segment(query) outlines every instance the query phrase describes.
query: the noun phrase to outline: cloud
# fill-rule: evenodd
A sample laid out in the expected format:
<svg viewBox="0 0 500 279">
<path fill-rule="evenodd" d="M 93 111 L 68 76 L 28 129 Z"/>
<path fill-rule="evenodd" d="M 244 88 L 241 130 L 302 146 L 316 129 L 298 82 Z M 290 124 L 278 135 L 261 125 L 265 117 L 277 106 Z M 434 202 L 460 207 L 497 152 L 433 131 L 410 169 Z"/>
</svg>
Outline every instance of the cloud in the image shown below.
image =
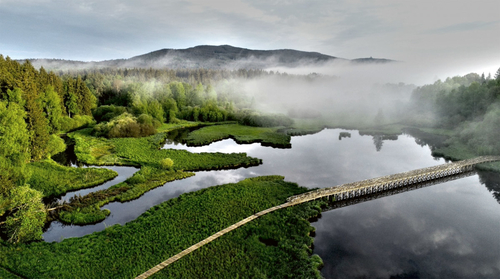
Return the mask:
<svg viewBox="0 0 500 279">
<path fill-rule="evenodd" d="M 481 29 L 499 27 L 500 23 L 500 21 L 496 20 L 498 21 L 483 22 L 485 21 L 465 22 L 443 27 L 432 30 L 429 31 L 429 33 L 439 34 L 444 33 L 456 32 L 471 31 Z"/>
<path fill-rule="evenodd" d="M 261 0 L 213 1 L 191 0 L 181 1 L 139 0 L 121 1 L 116 0 L 98 1 L 90 0 L 76 1 L 48 0 L 0 0 L 0 35 L 2 42 L 0 53 L 16 58 L 57 58 L 83 60 L 100 60 L 120 58 L 127 58 L 163 48 L 185 48 L 203 44 L 226 44 L 255 49 L 275 49 L 290 48 L 307 51 L 315 51 L 334 56 L 348 58 L 367 57 L 371 56 L 406 61 L 427 61 L 454 70 L 453 74 L 465 74 L 459 67 L 475 68 L 485 64 L 500 64 L 500 58 L 497 50 L 500 1 L 492 0 L 466 1 L 462 0 L 422 1 L 375 0 L 371 1 L 318 0 L 314 1 Z"/>
</svg>

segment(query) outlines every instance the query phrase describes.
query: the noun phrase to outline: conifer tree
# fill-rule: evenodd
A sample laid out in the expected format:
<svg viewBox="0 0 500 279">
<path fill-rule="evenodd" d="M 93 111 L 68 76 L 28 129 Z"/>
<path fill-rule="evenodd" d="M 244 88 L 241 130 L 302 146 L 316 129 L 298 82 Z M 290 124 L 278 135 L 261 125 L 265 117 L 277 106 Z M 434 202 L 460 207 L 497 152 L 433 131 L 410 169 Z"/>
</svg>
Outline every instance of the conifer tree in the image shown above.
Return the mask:
<svg viewBox="0 0 500 279">
<path fill-rule="evenodd" d="M 79 114 L 78 103 L 78 98 L 75 92 L 74 80 L 70 76 L 66 81 L 64 85 L 65 89 L 65 96 L 64 101 L 69 118 L 70 117 L 75 116 L 73 115 Z"/>
<path fill-rule="evenodd" d="M 23 66 L 22 87 L 24 95 L 23 97 L 26 101 L 25 108 L 27 112 L 27 122 L 28 130 L 31 132 L 30 143 L 32 159 L 37 160 L 42 158 L 49 139 L 49 132 L 48 121 L 43 112 L 41 104 L 41 97 L 36 84 L 36 71 L 30 63 L 27 60 Z"/>
<path fill-rule="evenodd" d="M 48 85 L 43 93 L 41 97 L 43 110 L 48 120 L 50 125 L 51 131 L 56 132 L 61 128 L 60 121 L 62 116 L 61 101 L 59 96 L 51 85 Z"/>
<path fill-rule="evenodd" d="M 65 94 L 64 87 L 62 80 L 52 72 L 50 72 L 49 75 L 49 83 L 54 89 L 54 91 L 58 94 L 60 102 L 61 112 L 63 115 L 67 115 L 66 109 L 64 105 L 64 98 Z"/>
<path fill-rule="evenodd" d="M 94 95 L 93 95 L 86 85 L 82 80 L 80 76 L 78 76 L 76 82 L 75 86 L 75 90 L 78 100 L 78 109 L 81 115 L 92 115 L 91 111 L 96 105 L 96 99 Z"/>
</svg>

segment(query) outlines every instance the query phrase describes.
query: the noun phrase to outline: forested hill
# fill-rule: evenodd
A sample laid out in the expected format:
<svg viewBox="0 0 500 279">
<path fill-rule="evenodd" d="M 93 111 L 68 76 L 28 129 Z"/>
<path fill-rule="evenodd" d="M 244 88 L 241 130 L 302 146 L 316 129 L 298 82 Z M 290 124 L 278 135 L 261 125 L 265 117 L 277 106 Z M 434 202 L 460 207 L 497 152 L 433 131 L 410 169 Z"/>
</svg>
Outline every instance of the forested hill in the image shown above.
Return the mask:
<svg viewBox="0 0 500 279">
<path fill-rule="evenodd" d="M 52 59 L 29 59 L 32 64 L 36 67 L 42 66 L 48 69 L 69 69 L 93 67 L 101 68 L 104 67 L 127 68 L 153 68 L 160 69 L 164 68 L 177 69 L 264 69 L 274 67 L 295 67 L 307 65 L 315 65 L 322 64 L 333 61 L 351 61 L 357 63 L 384 63 L 393 62 L 393 60 L 372 58 L 361 58 L 350 60 L 327 55 L 316 52 L 307 52 L 290 49 L 270 50 L 254 50 L 226 45 L 216 46 L 204 45 L 185 49 L 164 49 L 137 56 L 127 59 L 120 59 L 95 62 L 87 62 Z"/>
</svg>

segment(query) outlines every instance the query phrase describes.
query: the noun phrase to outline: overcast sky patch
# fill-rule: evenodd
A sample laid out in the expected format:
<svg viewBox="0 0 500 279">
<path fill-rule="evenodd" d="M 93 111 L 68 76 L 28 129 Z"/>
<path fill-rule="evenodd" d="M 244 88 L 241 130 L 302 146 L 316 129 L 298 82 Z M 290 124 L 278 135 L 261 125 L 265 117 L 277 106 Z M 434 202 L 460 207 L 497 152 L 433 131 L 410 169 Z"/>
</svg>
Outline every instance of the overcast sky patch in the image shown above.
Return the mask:
<svg viewBox="0 0 500 279">
<path fill-rule="evenodd" d="M 0 53 L 16 59 L 31 58 L 53 58 L 89 61 L 127 58 L 163 48 L 186 48 L 198 45 L 220 45 L 224 44 L 253 49 L 281 49 L 285 48 L 320 52 L 328 55 L 350 59 L 370 56 L 411 62 L 418 61 L 424 64 L 440 63 L 443 68 L 450 69 L 449 74 L 462 74 L 483 69 L 494 69 L 495 65 L 500 66 L 500 41 L 499 0 L 467 1 L 463 0 L 417 1 L 381 0 L 364 1 L 360 0 L 294 0 L 220 0 L 216 1 L 196 0 L 131 0 L 127 1 L 111 0 L 94 1 L 36 0 L 0 0 Z"/>
</svg>

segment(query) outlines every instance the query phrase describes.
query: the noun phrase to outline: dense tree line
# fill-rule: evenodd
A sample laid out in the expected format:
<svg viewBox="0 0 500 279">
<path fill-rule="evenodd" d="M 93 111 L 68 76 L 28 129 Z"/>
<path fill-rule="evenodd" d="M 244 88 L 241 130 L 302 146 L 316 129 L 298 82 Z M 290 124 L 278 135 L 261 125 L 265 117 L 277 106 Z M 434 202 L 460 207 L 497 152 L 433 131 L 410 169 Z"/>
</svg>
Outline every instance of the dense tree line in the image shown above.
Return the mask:
<svg viewBox="0 0 500 279">
<path fill-rule="evenodd" d="M 493 77 L 475 74 L 474 73 L 459 77 L 448 78 L 444 82 L 439 80 L 432 84 L 423 86 L 415 89 L 412 96 L 411 109 L 412 113 L 408 117 L 409 122 L 432 127 L 456 130 L 456 136 L 454 140 L 458 140 L 480 154 L 500 154 L 500 100 L 500 68 Z"/>
<path fill-rule="evenodd" d="M 91 71 L 79 71 L 83 74 L 83 80 L 97 98 L 99 107 L 93 111 L 94 118 L 99 122 L 108 122 L 97 126 L 96 135 L 110 137 L 143 136 L 153 132 L 151 126 L 156 128 L 162 123 L 175 123 L 180 120 L 207 122 L 238 121 L 243 124 L 254 126 L 290 126 L 291 120 L 283 116 L 267 115 L 263 116 L 253 111 L 253 100 L 241 93 L 239 89 L 226 80 L 218 81 L 222 78 L 247 77 L 254 77 L 271 73 L 255 70 L 225 71 L 221 70 L 169 70 L 147 69 L 96 69 Z M 117 122 L 113 119 L 127 112 L 121 119 L 128 119 L 128 129 L 121 129 L 122 133 L 109 134 Z M 217 89 L 213 84 L 217 83 Z"/>
<path fill-rule="evenodd" d="M 271 76 L 277 76 L 285 78 L 312 80 L 323 78 L 328 79 L 336 77 L 332 76 L 327 76 L 315 73 L 307 75 L 299 75 L 289 74 L 285 72 L 273 71 L 269 71 L 258 69 L 239 69 L 235 70 L 215 69 L 181 69 L 127 68 L 87 68 L 89 69 L 71 70 L 59 70 L 56 68 L 52 69 L 60 76 L 76 76 L 80 75 L 86 78 L 90 89 L 98 92 L 102 90 L 103 86 L 107 86 L 114 81 L 107 78 L 112 77 L 125 80 L 130 79 L 140 82 L 155 80 L 161 83 L 168 83 L 174 81 L 186 82 L 194 86 L 199 83 L 207 85 L 215 83 L 220 81 L 232 79 L 250 79 Z"/>
<path fill-rule="evenodd" d="M 16 242 L 40 238 L 45 217 L 44 205 L 41 201 L 42 194 L 25 184 L 30 175 L 26 168 L 26 164 L 31 161 L 36 161 L 62 151 L 65 149 L 64 141 L 56 135 L 61 131 L 73 129 L 91 122 L 91 111 L 96 105 L 96 99 L 80 77 L 75 78 L 67 76 L 61 78 L 52 72 L 48 73 L 42 68 L 38 71 L 28 61 L 22 64 L 0 55 L 0 217 L 5 220 L 0 223 L 6 230 L 12 242 Z"/>
</svg>

